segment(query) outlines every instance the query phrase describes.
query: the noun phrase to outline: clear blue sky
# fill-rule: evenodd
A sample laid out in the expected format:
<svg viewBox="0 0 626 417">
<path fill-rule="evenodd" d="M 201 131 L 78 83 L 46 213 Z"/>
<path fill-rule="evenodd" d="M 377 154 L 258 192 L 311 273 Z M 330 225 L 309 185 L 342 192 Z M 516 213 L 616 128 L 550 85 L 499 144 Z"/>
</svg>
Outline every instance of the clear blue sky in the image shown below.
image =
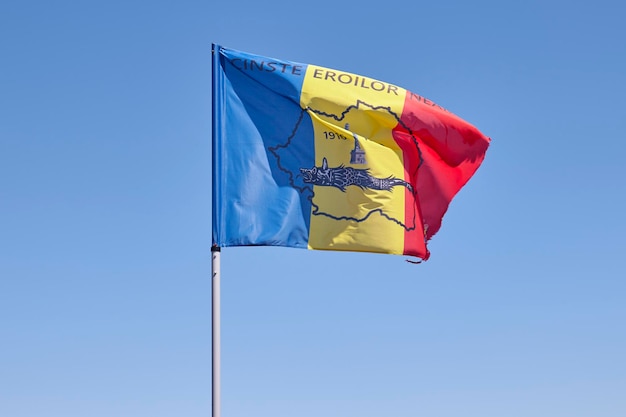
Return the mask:
<svg viewBox="0 0 626 417">
<path fill-rule="evenodd" d="M 6 1 L 0 8 L 0 415 L 10 417 L 210 416 L 211 43 L 268 56 L 331 67 L 384 80 L 428 97 L 477 126 L 493 140 L 483 166 L 450 206 L 441 230 L 430 243 L 431 259 L 422 265 L 410 265 L 401 256 L 323 252 L 278 248 L 227 248 L 222 251 L 223 417 L 416 416 L 443 417 L 620 417 L 626 415 L 626 296 L 625 237 L 626 29 L 621 1 L 472 1 L 307 2 L 300 1 L 106 1 Z"/>
</svg>

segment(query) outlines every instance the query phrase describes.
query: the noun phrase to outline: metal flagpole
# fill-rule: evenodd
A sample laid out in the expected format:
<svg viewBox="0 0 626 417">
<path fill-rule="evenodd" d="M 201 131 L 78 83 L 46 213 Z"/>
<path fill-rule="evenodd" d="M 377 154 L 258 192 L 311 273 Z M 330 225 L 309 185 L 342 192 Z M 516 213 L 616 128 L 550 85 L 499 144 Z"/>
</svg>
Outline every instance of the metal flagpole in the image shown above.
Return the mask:
<svg viewBox="0 0 626 417">
<path fill-rule="evenodd" d="M 220 247 L 214 245 L 211 249 L 212 253 L 212 417 L 221 417 L 221 390 L 220 377 L 221 369 L 220 362 L 221 358 L 220 341 L 220 263 Z"/>
<path fill-rule="evenodd" d="M 212 158 L 212 174 L 213 244 L 211 249 L 212 255 L 212 417 L 221 417 L 221 355 L 220 340 L 221 336 L 220 321 L 220 248 L 215 242 L 216 197 L 215 198 L 218 181 L 216 176 L 217 171 L 215 162 L 216 148 L 216 139 L 218 132 L 218 108 L 220 104 L 218 97 L 219 91 L 221 91 L 219 73 L 219 47 L 212 43 Z"/>
</svg>

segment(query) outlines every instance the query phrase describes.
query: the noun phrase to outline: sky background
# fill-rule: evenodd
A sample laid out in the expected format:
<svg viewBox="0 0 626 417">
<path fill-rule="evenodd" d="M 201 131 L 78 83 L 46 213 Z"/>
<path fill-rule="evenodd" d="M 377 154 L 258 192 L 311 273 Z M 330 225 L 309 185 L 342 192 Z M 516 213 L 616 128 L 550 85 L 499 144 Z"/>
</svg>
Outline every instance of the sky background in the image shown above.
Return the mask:
<svg viewBox="0 0 626 417">
<path fill-rule="evenodd" d="M 408 264 L 403 256 L 309 251 L 283 248 L 225 248 L 222 252 L 222 417 L 417 416 L 442 417 L 619 417 L 626 415 L 626 225 L 625 146 L 626 116 L 626 8 L 618 1 L 390 1 L 382 2 L 204 1 L 23 1 L 3 2 L 0 8 L 0 415 L 10 417 L 210 416 L 211 396 L 211 43 L 257 54 L 353 72 L 399 85 L 434 101 L 475 125 L 493 140 L 482 167 L 451 204 L 440 231 L 430 243 L 431 259 L 420 265 Z"/>
</svg>

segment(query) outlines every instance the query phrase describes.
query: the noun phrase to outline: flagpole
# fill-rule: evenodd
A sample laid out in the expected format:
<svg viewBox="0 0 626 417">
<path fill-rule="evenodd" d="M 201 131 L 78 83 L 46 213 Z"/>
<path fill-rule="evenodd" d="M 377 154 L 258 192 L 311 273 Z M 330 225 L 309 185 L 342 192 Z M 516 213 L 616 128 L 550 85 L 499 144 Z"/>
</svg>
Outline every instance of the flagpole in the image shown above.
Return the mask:
<svg viewBox="0 0 626 417">
<path fill-rule="evenodd" d="M 214 246 L 211 248 L 212 256 L 212 417 L 221 417 L 221 358 L 220 339 L 221 335 L 220 318 L 220 271 L 220 246 Z"/>
<path fill-rule="evenodd" d="M 216 139 L 219 131 L 218 124 L 220 118 L 218 115 L 218 108 L 220 104 L 219 93 L 221 84 L 219 74 L 219 46 L 213 43 L 211 48 L 212 60 L 212 207 L 213 231 L 211 252 L 212 254 L 212 263 L 211 267 L 212 271 L 212 417 L 221 417 L 221 349 L 220 300 L 221 296 L 220 281 L 221 274 L 220 267 L 220 247 L 216 242 L 216 201 L 215 196 L 217 192 L 216 157 Z"/>
</svg>

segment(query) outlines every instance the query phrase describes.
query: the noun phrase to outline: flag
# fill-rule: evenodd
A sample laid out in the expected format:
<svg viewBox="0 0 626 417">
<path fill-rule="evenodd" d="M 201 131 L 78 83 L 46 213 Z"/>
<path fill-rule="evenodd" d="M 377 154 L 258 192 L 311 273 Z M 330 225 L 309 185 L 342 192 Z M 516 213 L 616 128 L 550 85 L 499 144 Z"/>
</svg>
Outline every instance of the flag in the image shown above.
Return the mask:
<svg viewBox="0 0 626 417">
<path fill-rule="evenodd" d="M 262 245 L 295 247 L 322 250 L 338 250 L 401 254 L 427 259 L 429 255 L 426 243 L 437 231 L 452 199 L 476 171 L 484 159 L 490 140 L 473 126 L 432 101 L 393 84 L 339 70 L 250 54 L 213 45 L 213 245 L 221 247 Z"/>
</svg>

